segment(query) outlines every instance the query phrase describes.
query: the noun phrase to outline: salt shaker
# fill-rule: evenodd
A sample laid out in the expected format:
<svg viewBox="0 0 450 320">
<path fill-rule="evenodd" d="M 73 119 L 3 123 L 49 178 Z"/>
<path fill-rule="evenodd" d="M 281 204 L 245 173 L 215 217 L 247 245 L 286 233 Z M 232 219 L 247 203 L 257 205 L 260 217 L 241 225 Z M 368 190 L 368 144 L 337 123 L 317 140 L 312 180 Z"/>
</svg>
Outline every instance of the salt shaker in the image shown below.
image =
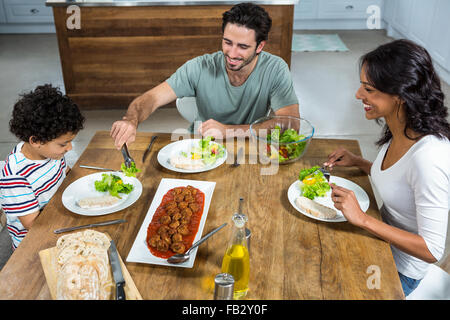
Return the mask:
<svg viewBox="0 0 450 320">
<path fill-rule="evenodd" d="M 233 300 L 234 288 L 234 278 L 231 274 L 225 273 L 221 273 L 216 275 L 215 280 L 214 296 L 214 300 Z"/>
</svg>

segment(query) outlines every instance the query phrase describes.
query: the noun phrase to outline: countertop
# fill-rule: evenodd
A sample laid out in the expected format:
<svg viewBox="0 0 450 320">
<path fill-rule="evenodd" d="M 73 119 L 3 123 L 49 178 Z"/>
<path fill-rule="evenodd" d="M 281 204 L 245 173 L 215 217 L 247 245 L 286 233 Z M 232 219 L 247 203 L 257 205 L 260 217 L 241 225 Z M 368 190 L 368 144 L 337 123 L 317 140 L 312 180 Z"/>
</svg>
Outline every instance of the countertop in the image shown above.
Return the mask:
<svg viewBox="0 0 450 320">
<path fill-rule="evenodd" d="M 67 6 L 71 5 L 84 6 L 162 6 L 185 5 L 232 5 L 244 2 L 240 0 L 167 0 L 99 0 L 46 0 L 46 6 Z M 257 0 L 252 2 L 259 5 L 293 5 L 298 4 L 299 0 Z"/>
</svg>

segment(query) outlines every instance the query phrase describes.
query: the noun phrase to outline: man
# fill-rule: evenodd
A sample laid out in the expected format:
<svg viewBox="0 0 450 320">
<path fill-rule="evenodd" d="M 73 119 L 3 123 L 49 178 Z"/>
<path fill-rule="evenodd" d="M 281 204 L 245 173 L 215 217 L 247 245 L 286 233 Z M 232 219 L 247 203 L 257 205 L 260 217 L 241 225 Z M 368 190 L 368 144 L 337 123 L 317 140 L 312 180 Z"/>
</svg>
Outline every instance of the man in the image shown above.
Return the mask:
<svg viewBox="0 0 450 320">
<path fill-rule="evenodd" d="M 204 136 L 211 135 L 225 137 L 235 136 L 248 131 L 250 123 L 266 115 L 270 107 L 276 115 L 289 115 L 299 117 L 299 107 L 288 66 L 281 58 L 262 51 L 266 43 L 272 22 L 265 9 L 250 3 L 236 5 L 223 14 L 222 32 L 223 30 L 222 51 L 197 57 L 187 62 L 176 71 L 169 79 L 135 99 L 130 105 L 124 118 L 113 123 L 111 135 L 118 150 L 125 142 L 129 144 L 134 142 L 138 124 L 145 120 L 158 108 L 182 97 L 195 96 L 198 109 L 198 117 L 195 121 L 203 121 L 197 131 Z M 190 128 L 192 133 L 193 123 Z"/>
</svg>

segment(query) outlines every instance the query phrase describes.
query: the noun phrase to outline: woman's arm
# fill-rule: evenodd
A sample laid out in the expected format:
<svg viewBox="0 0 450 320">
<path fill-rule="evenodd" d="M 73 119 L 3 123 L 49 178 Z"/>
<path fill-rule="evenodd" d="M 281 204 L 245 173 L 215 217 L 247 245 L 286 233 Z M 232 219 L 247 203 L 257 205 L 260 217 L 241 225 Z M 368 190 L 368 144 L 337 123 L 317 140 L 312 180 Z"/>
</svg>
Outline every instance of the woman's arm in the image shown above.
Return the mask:
<svg viewBox="0 0 450 320">
<path fill-rule="evenodd" d="M 419 235 L 394 227 L 370 216 L 363 213 L 360 226 L 361 227 L 371 233 L 395 246 L 400 250 L 406 253 L 429 263 L 437 262 L 436 258 L 430 252 L 423 237 Z"/>
<path fill-rule="evenodd" d="M 394 227 L 370 216 L 364 213 L 360 208 L 359 204 L 353 191 L 331 184 L 332 192 L 332 198 L 335 208 L 342 211 L 347 220 L 351 223 L 368 231 L 369 232 L 393 245 L 402 251 L 429 263 L 433 263 L 437 261 L 435 257 L 430 252 L 423 237 L 419 235 Z"/>
</svg>

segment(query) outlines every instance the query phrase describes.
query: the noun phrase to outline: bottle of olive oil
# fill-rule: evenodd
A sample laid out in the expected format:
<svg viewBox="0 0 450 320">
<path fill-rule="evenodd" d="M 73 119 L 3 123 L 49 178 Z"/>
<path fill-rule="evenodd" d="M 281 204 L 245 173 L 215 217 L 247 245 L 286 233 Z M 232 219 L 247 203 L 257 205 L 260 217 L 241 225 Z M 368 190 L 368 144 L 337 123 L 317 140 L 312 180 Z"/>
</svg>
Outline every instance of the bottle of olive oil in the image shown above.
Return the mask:
<svg viewBox="0 0 450 320">
<path fill-rule="evenodd" d="M 250 270 L 250 263 L 248 245 L 245 230 L 245 225 L 248 219 L 245 215 L 240 212 L 234 214 L 232 217 L 232 221 L 234 222 L 231 240 L 224 255 L 222 263 L 222 272 L 227 273 L 232 275 L 235 281 L 233 299 L 237 300 L 242 299 L 246 296 L 248 289 Z"/>
</svg>

